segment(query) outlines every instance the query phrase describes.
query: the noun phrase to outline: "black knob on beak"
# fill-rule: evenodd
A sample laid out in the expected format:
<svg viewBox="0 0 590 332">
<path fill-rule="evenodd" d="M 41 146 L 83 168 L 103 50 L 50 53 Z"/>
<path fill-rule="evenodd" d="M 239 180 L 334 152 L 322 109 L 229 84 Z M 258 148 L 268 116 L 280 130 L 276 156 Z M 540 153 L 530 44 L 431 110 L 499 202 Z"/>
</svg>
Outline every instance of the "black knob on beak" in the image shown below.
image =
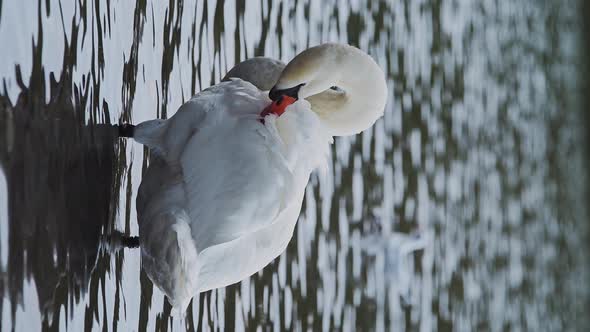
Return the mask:
<svg viewBox="0 0 590 332">
<path fill-rule="evenodd" d="M 273 87 L 269 92 L 269 98 L 274 101 L 281 95 L 281 90 L 276 89 L 276 87 Z"/>
<path fill-rule="evenodd" d="M 269 98 L 274 101 L 278 99 L 281 96 L 285 95 L 298 99 L 298 93 L 300 89 L 305 83 L 303 83 L 294 87 L 285 89 L 278 89 L 274 86 L 269 92 Z"/>
</svg>

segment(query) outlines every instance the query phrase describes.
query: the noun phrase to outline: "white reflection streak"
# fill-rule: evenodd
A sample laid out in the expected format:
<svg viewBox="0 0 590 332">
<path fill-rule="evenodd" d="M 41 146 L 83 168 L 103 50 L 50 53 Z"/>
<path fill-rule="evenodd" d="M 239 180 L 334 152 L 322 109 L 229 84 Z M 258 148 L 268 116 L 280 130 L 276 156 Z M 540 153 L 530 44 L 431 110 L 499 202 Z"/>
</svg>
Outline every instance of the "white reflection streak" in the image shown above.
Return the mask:
<svg viewBox="0 0 590 332">
<path fill-rule="evenodd" d="M 35 280 L 31 278 L 32 279 L 25 279 L 23 290 L 23 302 L 17 306 L 14 325 L 15 331 L 41 331 L 41 313 L 39 305 L 35 282 Z M 51 321 L 51 317 L 49 317 L 48 321 Z"/>
<path fill-rule="evenodd" d="M 0 312 L 0 329 L 5 330 L 7 330 L 12 327 L 12 323 L 10 311 L 10 301 L 8 297 L 9 296 L 4 296 L 0 299 L 2 302 L 2 312 Z"/>
<path fill-rule="evenodd" d="M 15 42 L 15 36 L 19 36 L 19 39 L 30 41 L 31 40 L 37 40 L 38 23 L 37 19 L 28 19 L 26 24 L 22 24 L 23 17 L 27 17 L 32 13 L 37 13 L 37 7 L 36 2 L 30 1 L 5 1 L 2 5 L 2 13 L 0 29 L 0 45 L 10 45 L 10 47 L 3 47 L 1 51 L 2 62 L 0 60 L 0 77 L 6 80 L 7 96 L 14 101 L 17 97 L 20 91 L 20 87 L 16 84 L 15 65 L 18 64 L 22 73 L 22 77 L 29 78 L 32 71 L 31 42 Z"/>
</svg>

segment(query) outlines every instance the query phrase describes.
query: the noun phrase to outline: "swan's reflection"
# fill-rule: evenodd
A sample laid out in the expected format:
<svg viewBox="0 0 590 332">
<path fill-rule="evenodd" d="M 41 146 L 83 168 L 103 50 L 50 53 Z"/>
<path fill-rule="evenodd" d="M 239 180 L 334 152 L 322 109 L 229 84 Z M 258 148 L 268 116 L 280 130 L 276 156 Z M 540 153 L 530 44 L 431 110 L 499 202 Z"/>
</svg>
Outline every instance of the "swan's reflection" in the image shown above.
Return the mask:
<svg viewBox="0 0 590 332">
<path fill-rule="evenodd" d="M 44 327 L 51 327 L 54 322 L 53 316 L 63 306 L 79 301 L 89 286 L 90 276 L 94 268 L 104 269 L 99 248 L 104 233 L 111 231 L 118 200 L 118 182 L 121 174 L 118 166 L 117 151 L 119 147 L 116 130 L 110 125 L 83 125 L 85 110 L 73 102 L 72 93 L 67 84 L 60 84 L 54 80 L 47 98 L 42 78 L 42 66 L 33 69 L 28 88 L 24 87 L 14 105 L 4 96 L 0 96 L 0 126 L 2 134 L 0 144 L 0 161 L 6 176 L 7 196 L 1 198 L 7 201 L 7 224 L 2 226 L 3 233 L 7 228 L 7 252 L 1 253 L 8 258 L 3 276 L 3 293 L 12 298 L 10 311 L 13 321 L 19 304 L 23 301 L 23 281 L 33 278 Z M 67 80 L 65 69 L 61 81 Z"/>
</svg>

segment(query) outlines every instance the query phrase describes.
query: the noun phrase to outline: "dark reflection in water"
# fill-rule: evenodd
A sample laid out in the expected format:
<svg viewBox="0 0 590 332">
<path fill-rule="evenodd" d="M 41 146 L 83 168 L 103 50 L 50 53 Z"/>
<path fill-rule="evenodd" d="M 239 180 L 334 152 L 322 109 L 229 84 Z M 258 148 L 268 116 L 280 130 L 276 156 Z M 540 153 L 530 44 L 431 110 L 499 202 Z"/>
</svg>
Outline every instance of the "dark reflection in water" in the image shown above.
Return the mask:
<svg viewBox="0 0 590 332">
<path fill-rule="evenodd" d="M 11 299 L 9 308 L 0 308 L 10 313 L 10 320 L 14 323 L 17 306 L 23 302 L 23 281 L 33 279 L 44 328 L 57 328 L 62 317 L 56 316 L 62 306 L 67 314 L 69 307 L 78 303 L 85 295 L 89 288 L 96 293 L 100 281 L 110 270 L 110 258 L 100 253 L 99 244 L 106 230 L 110 235 L 117 207 L 121 175 L 118 162 L 125 162 L 124 154 L 117 159 L 117 151 L 126 147 L 118 145 L 115 129 L 109 124 L 108 104 L 102 104 L 104 113 L 86 112 L 94 97 L 89 88 L 90 80 L 73 84 L 72 75 L 77 49 L 75 37 L 71 46 L 66 40 L 63 68 L 50 74 L 46 82 L 42 58 L 43 49 L 52 47 L 44 44 L 43 29 L 39 24 L 38 37 L 32 48 L 32 67 L 30 75 L 24 77 L 19 65 L 15 67 L 15 82 L 21 90 L 12 102 L 5 91 L 0 98 L 0 123 L 3 133 L 0 137 L 0 161 L 7 180 L 8 198 L 8 260 L 2 285 L 2 293 Z M 90 311 L 96 311 L 97 299 L 88 302 Z M 70 35 L 77 36 L 79 29 L 74 26 Z M 113 258 L 121 263 L 122 257 Z"/>
<path fill-rule="evenodd" d="M 587 178 L 584 161 L 577 67 L 580 16 L 576 1 L 565 7 L 560 1 L 350 1 L 167 1 L 108 2 L 82 0 L 73 5 L 53 1 L 0 3 L 0 45 L 11 45 L 0 50 L 0 160 L 7 183 L 7 220 L 0 219 L 1 327 L 8 330 L 68 329 L 155 330 L 262 329 L 365 330 L 530 330 L 537 331 L 584 330 L 588 325 L 588 271 Z M 284 254 L 265 269 L 240 284 L 196 296 L 184 319 L 170 317 L 170 307 L 140 268 L 138 251 L 113 251 L 113 233 L 137 234 L 134 199 L 149 157 L 140 145 L 115 138 L 111 123 L 170 116 L 191 95 L 219 81 L 235 63 L 259 54 L 287 61 L 300 50 L 326 40 L 352 43 L 372 54 L 388 74 L 391 98 L 384 117 L 373 129 L 357 137 L 336 139 L 329 176 L 313 176 L 295 236 Z M 408 256 L 416 236 L 427 248 Z"/>
</svg>

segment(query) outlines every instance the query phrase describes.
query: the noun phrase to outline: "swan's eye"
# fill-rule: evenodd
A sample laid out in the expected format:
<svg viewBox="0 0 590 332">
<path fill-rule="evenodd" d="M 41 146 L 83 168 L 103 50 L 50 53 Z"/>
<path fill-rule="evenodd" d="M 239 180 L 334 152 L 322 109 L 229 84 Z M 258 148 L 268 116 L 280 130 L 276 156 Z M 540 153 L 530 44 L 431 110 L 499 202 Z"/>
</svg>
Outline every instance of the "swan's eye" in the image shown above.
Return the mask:
<svg viewBox="0 0 590 332">
<path fill-rule="evenodd" d="M 336 86 L 332 86 L 331 88 L 330 86 L 330 90 L 332 90 L 339 93 L 344 93 L 344 90 Z"/>
</svg>

